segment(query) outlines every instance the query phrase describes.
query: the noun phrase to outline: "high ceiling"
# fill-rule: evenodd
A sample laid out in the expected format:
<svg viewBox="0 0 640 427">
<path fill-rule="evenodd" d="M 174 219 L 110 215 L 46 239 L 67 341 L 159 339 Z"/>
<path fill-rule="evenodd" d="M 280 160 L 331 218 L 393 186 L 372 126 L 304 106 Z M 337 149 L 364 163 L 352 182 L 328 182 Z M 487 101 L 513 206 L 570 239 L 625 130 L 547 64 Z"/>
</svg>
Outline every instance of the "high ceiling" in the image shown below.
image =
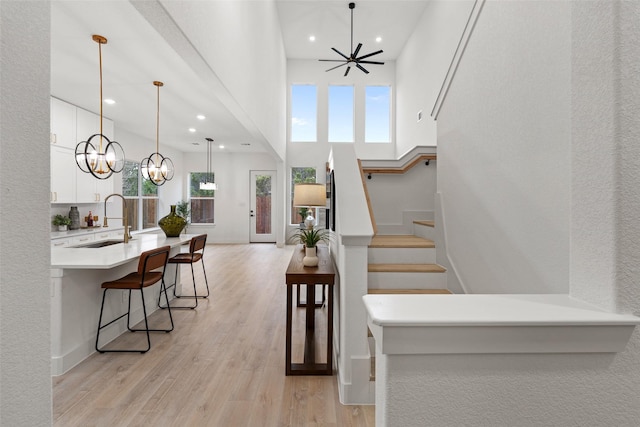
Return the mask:
<svg viewBox="0 0 640 427">
<path fill-rule="evenodd" d="M 51 39 L 51 95 L 95 112 L 99 111 L 99 85 L 98 44 L 91 39 L 91 34 L 101 34 L 109 40 L 102 48 L 103 72 L 103 97 L 115 99 L 116 105 L 104 105 L 104 116 L 117 122 L 118 126 L 155 141 L 157 88 L 152 84 L 154 79 L 166 83 L 160 90 L 160 143 L 185 152 L 206 152 L 205 136 L 213 138 L 229 152 L 266 151 L 227 109 L 211 89 L 207 87 L 128 1 L 53 1 L 52 6 Z M 287 58 L 304 59 L 339 59 L 331 46 L 347 54 L 350 49 L 350 12 L 346 1 L 277 0 L 276 4 Z M 354 10 L 354 44 L 363 43 L 362 54 L 383 48 L 384 53 L 374 57 L 381 60 L 396 60 L 426 6 L 427 0 L 396 1 L 360 0 Z M 196 119 L 197 114 L 205 114 L 206 120 Z M 317 39 L 313 42 L 309 41 L 311 34 Z M 375 37 L 382 37 L 382 42 L 376 42 Z"/>
</svg>

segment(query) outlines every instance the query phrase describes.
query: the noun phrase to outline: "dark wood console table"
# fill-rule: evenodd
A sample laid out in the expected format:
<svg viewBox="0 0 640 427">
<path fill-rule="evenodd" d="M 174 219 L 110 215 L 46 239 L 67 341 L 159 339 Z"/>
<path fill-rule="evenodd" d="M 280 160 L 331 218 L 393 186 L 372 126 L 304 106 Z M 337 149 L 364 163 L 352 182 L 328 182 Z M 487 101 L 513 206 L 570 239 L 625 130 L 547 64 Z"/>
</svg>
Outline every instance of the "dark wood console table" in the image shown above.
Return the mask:
<svg viewBox="0 0 640 427">
<path fill-rule="evenodd" d="M 333 286 L 335 282 L 335 272 L 333 262 L 327 246 L 317 246 L 317 253 L 320 262 L 317 267 L 305 267 L 302 262 L 304 251 L 301 245 L 297 245 L 286 272 L 287 298 L 286 337 L 286 375 L 332 375 L 333 309 Z M 299 285 L 306 285 L 306 305 L 305 336 L 304 363 L 292 363 L 292 343 L 293 285 L 298 285 L 299 293 Z M 315 308 L 322 306 L 315 303 L 315 293 L 316 285 L 328 285 L 327 310 L 327 350 L 326 363 L 315 363 Z"/>
</svg>

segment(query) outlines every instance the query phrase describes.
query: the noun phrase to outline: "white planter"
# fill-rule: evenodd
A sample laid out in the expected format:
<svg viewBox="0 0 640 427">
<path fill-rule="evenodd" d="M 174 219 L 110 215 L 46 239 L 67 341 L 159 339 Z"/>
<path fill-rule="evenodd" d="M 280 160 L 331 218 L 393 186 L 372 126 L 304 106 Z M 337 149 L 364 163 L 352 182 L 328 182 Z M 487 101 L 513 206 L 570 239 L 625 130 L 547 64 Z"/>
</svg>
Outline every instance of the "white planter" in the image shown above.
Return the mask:
<svg viewBox="0 0 640 427">
<path fill-rule="evenodd" d="M 58 225 L 58 231 L 66 231 L 68 230 L 68 226 L 66 225 Z"/>
<path fill-rule="evenodd" d="M 316 251 L 317 247 L 308 248 L 310 247 L 305 247 L 305 257 L 303 257 L 303 265 L 309 267 L 313 267 L 318 265 L 318 259 Z"/>
</svg>

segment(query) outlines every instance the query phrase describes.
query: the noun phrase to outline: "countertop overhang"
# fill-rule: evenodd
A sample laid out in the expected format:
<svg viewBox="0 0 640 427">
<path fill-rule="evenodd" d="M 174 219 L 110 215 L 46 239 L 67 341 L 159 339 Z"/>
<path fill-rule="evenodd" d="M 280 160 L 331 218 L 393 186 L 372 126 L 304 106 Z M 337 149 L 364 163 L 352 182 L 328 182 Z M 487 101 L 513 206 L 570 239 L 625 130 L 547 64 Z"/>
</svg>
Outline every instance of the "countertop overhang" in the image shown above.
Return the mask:
<svg viewBox="0 0 640 427">
<path fill-rule="evenodd" d="M 194 235 L 183 234 L 178 237 L 173 237 L 169 238 L 161 234 L 136 234 L 134 238 L 127 243 L 120 243 L 100 248 L 65 247 L 51 248 L 51 269 L 109 269 L 129 262 L 138 259 L 141 253 L 156 248 L 167 245 L 173 248 L 181 245 L 189 241 Z"/>
<path fill-rule="evenodd" d="M 469 294 L 465 295 L 365 295 L 363 299 L 368 315 L 368 324 L 383 354 L 532 353 L 609 352 L 623 351 L 636 325 L 640 324 L 640 318 L 629 314 L 610 313 L 565 294 L 522 295 L 518 294 Z"/>
</svg>

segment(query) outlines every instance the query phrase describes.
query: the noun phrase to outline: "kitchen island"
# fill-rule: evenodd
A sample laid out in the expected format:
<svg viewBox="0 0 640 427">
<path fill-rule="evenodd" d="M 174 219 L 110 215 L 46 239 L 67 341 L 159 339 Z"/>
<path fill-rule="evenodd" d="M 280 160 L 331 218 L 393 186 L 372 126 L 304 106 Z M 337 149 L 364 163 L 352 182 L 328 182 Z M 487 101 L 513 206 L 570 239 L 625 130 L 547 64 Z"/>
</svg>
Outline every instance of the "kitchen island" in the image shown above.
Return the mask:
<svg viewBox="0 0 640 427">
<path fill-rule="evenodd" d="M 182 245 L 189 242 L 193 235 L 184 234 L 174 238 L 168 238 L 161 234 L 137 234 L 126 244 L 122 242 L 122 236 L 118 239 L 99 240 L 73 247 L 52 247 L 51 252 L 51 341 L 52 375 L 61 375 L 93 353 L 102 297 L 101 283 L 121 277 L 130 272 L 136 271 L 139 258 L 142 252 L 166 245 L 171 247 L 170 257 L 179 252 Z M 113 318 L 126 311 L 128 296 L 126 292 L 114 292 L 107 296 L 104 309 L 106 318 Z M 104 333 L 105 342 L 111 341 L 126 331 L 126 317 L 101 332 L 101 341 Z M 150 287 L 145 296 L 145 303 L 148 314 L 156 310 L 160 283 Z M 139 298 L 132 297 L 132 325 L 143 319 L 142 306 Z M 167 285 L 172 284 L 175 271 L 173 265 L 168 265 L 165 277 Z"/>
</svg>

